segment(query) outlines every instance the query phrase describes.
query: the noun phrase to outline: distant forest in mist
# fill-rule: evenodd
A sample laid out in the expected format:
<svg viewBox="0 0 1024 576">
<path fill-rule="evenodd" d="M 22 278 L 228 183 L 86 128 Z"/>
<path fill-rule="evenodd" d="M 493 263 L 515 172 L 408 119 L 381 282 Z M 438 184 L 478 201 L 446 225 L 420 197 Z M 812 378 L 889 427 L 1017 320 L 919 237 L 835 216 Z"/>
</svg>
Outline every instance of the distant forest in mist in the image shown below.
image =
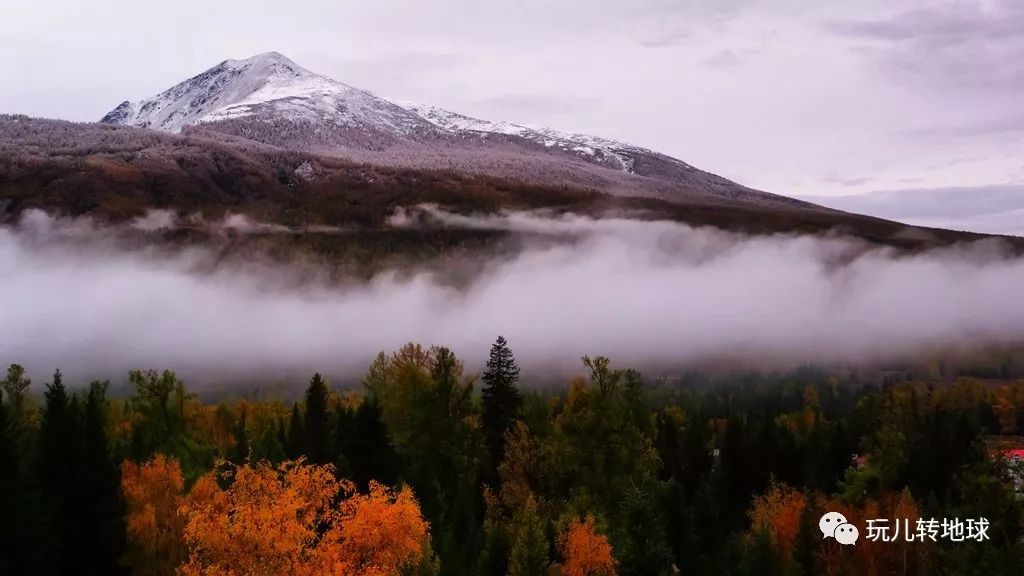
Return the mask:
<svg viewBox="0 0 1024 576">
<path fill-rule="evenodd" d="M 173 371 L 131 371 L 129 392 L 114 395 L 103 382 L 84 383 L 58 371 L 44 383 L 32 382 L 16 364 L 0 382 L 0 572 L 6 574 L 170 574 L 541 575 L 804 574 L 1012 574 L 1024 563 L 1024 502 L 1014 483 L 1022 471 L 1000 453 L 1024 442 L 1024 384 L 1019 363 L 1006 350 L 954 367 L 936 359 L 881 372 L 831 371 L 808 367 L 782 373 L 699 374 L 653 381 L 602 356 L 583 357 L 576 376 L 551 389 L 529 385 L 509 344 L 501 337 L 491 347 L 483 372 L 472 374 L 449 348 L 408 344 L 371 362 L 358 389 L 340 389 L 315 373 L 300 397 L 233 393 L 218 400 L 195 395 Z M 817 519 L 826 511 L 838 511 L 862 528 L 867 518 L 986 518 L 990 525 L 986 541 L 869 541 L 846 547 L 821 536 Z"/>
</svg>

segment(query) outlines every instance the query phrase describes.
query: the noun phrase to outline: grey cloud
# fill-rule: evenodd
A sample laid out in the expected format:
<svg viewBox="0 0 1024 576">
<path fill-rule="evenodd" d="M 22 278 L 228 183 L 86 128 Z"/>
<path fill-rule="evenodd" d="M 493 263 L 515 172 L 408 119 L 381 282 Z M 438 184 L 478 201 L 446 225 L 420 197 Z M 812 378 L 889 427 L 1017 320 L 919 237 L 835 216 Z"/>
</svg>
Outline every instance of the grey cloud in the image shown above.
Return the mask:
<svg viewBox="0 0 1024 576">
<path fill-rule="evenodd" d="M 692 37 L 691 31 L 686 28 L 677 30 L 673 30 L 665 32 L 645 32 L 638 40 L 638 44 L 644 47 L 653 49 L 672 47 L 676 46 Z"/>
<path fill-rule="evenodd" d="M 827 26 L 838 35 L 876 43 L 862 49 L 888 71 L 893 79 L 917 77 L 942 85 L 977 90 L 1007 90 L 1024 87 L 1024 5 L 1016 0 L 996 0 L 989 3 L 970 1 L 948 2 L 902 12 L 886 18 L 830 21 Z"/>
<path fill-rule="evenodd" d="M 846 177 L 830 174 L 823 179 L 824 181 L 841 185 L 845 187 L 851 187 L 864 185 L 874 180 L 874 178 L 866 176 L 856 177 Z"/>
<path fill-rule="evenodd" d="M 842 34 L 857 37 L 896 41 L 918 41 L 933 44 L 960 44 L 972 42 L 983 36 L 987 39 L 1018 37 L 1020 32 L 1019 24 L 1024 12 L 1014 0 L 1004 0 L 994 4 L 992 10 L 986 10 L 978 3 L 971 2 L 947 3 L 907 11 L 886 19 L 838 21 L 832 23 L 833 29 Z"/>
<path fill-rule="evenodd" d="M 720 0 L 704 2 L 698 1 L 649 0 L 644 10 L 635 12 L 633 24 L 639 45 L 650 48 L 667 48 L 677 46 L 686 42 L 694 37 L 694 32 L 710 27 L 721 27 L 748 10 L 760 4 L 760 0 Z"/>
<path fill-rule="evenodd" d="M 741 59 L 733 50 L 725 49 L 726 50 L 721 50 L 703 60 L 703 63 L 708 66 L 716 68 L 729 68 L 737 66 L 741 63 Z"/>
<path fill-rule="evenodd" d="M 1008 184 L 1000 185 L 969 187 L 923 188 L 880 191 L 860 195 L 831 197 L 804 197 L 805 200 L 831 207 L 905 222 L 913 224 L 982 232 L 1024 236 L 1024 185 Z"/>
<path fill-rule="evenodd" d="M 1006 112 L 993 117 L 981 118 L 972 122 L 944 123 L 938 123 L 934 126 L 908 131 L 907 136 L 916 139 L 931 141 L 946 141 L 954 139 L 960 140 L 974 138 L 1008 138 L 1015 139 L 1024 133 L 1024 114 Z"/>
<path fill-rule="evenodd" d="M 888 84 L 901 87 L 923 103 L 934 102 L 935 112 L 925 126 L 902 134 L 926 145 L 970 138 L 987 144 L 1020 137 L 1024 132 L 1024 118 L 1019 111 L 1019 96 L 1024 89 L 1024 6 L 1019 0 L 959 0 L 951 2 L 937 2 L 882 18 L 830 21 L 827 27 L 836 35 L 854 42 L 852 49 L 874 67 Z"/>
</svg>

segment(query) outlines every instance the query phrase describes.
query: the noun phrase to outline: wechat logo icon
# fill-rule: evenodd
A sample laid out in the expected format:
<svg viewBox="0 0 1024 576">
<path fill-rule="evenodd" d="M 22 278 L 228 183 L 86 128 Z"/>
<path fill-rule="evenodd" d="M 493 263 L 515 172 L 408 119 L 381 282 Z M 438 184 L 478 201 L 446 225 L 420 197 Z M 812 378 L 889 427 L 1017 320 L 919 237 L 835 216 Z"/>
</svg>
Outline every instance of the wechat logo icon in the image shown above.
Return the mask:
<svg viewBox="0 0 1024 576">
<path fill-rule="evenodd" d="M 849 523 L 844 515 L 837 512 L 828 512 L 819 519 L 819 528 L 823 534 L 823 538 L 833 537 L 839 543 L 845 545 L 855 545 L 859 535 L 857 527 Z"/>
</svg>

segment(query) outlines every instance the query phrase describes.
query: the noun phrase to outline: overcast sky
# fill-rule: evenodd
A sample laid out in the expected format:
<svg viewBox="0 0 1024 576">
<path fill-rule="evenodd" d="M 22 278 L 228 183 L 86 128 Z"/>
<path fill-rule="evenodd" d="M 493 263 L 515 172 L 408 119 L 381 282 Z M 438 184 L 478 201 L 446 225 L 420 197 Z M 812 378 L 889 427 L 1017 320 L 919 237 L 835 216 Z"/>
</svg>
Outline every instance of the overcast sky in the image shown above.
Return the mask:
<svg viewBox="0 0 1024 576">
<path fill-rule="evenodd" d="M 223 60 L 276 49 L 309 69 L 386 97 L 439 105 L 478 117 L 510 120 L 602 135 L 650 147 L 753 187 L 793 196 L 842 197 L 851 209 L 888 203 L 888 211 L 900 213 L 953 197 L 952 226 L 977 227 L 978 213 L 965 220 L 954 207 L 965 198 L 998 196 L 999 213 L 981 216 L 997 232 L 1019 225 L 1024 205 L 1024 0 L 856 0 L 671 0 L 535 0 L 331 1 L 186 0 L 158 4 L 121 0 L 5 0 L 0 27 L 0 111 L 77 120 L 96 120 L 123 100 L 148 97 Z"/>
</svg>

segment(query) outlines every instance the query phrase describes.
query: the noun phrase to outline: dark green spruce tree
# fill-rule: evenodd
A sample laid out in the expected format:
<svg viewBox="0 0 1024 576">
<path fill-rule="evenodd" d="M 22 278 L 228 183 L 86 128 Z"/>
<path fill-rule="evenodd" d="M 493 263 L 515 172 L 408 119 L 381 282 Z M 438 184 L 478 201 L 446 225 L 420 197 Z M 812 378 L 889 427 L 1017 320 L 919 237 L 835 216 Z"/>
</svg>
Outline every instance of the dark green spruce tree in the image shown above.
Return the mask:
<svg viewBox="0 0 1024 576">
<path fill-rule="evenodd" d="M 293 406 L 286 434 L 285 450 L 288 458 L 293 460 L 302 457 L 308 456 L 305 439 L 306 436 L 304 428 L 302 415 L 297 402 Z"/>
<path fill-rule="evenodd" d="M 355 410 L 351 407 L 339 402 L 335 410 L 335 427 L 333 451 L 336 474 L 340 477 L 351 478 L 352 470 L 347 458 L 347 449 L 353 437 L 355 422 Z"/>
<path fill-rule="evenodd" d="M 512 423 L 521 416 L 523 399 L 516 385 L 519 379 L 520 369 L 504 337 L 499 336 L 491 349 L 482 378 L 484 385 L 482 389 L 482 424 L 489 453 L 491 457 L 491 471 L 495 471 L 504 457 L 506 432 Z M 496 480 L 496 475 L 492 473 L 491 478 Z"/>
<path fill-rule="evenodd" d="M 309 462 L 315 464 L 332 464 L 334 460 L 333 453 L 334 438 L 332 437 L 330 424 L 328 407 L 329 395 L 327 386 L 320 373 L 315 373 L 305 394 L 305 413 L 304 426 L 306 450 Z"/>
<path fill-rule="evenodd" d="M 355 411 L 351 440 L 345 445 L 343 453 L 350 469 L 352 481 L 356 483 L 359 490 L 366 491 L 370 480 L 375 480 L 388 485 L 393 485 L 397 482 L 401 465 L 401 460 L 389 438 L 387 427 L 382 417 L 382 411 L 375 396 L 371 394 L 367 396 Z"/>
<path fill-rule="evenodd" d="M 83 525 L 87 527 L 78 535 L 84 555 L 78 568 L 77 574 L 95 575 L 116 574 L 120 570 L 119 561 L 125 546 L 124 507 L 121 496 L 119 468 L 112 456 L 106 429 L 106 414 L 108 404 L 106 398 L 107 382 L 92 382 L 85 400 L 82 455 L 81 459 L 82 465 L 78 475 L 81 488 L 79 504 L 75 507 Z"/>
<path fill-rule="evenodd" d="M 40 511 L 44 529 L 38 535 L 41 552 L 37 574 L 72 574 L 82 560 L 79 535 L 92 527 L 81 525 L 82 519 L 78 514 L 82 496 L 78 476 L 83 467 L 81 460 L 82 424 L 80 407 L 64 386 L 61 372 L 57 370 L 44 393 L 45 402 L 41 415 L 38 437 L 38 449 L 35 461 L 35 480 L 41 496 Z"/>
</svg>

